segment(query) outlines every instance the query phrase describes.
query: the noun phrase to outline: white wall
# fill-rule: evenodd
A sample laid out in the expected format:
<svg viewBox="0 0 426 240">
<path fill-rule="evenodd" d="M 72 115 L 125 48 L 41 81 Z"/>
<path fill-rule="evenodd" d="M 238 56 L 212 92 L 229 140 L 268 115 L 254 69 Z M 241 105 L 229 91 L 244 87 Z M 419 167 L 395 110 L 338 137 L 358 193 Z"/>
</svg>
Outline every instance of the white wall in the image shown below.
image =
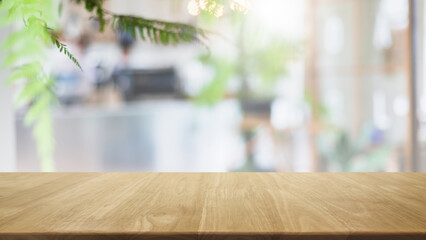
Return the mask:
<svg viewBox="0 0 426 240">
<path fill-rule="evenodd" d="M 13 89 L 9 86 L 5 86 L 4 81 L 8 73 L 8 71 L 4 69 L 0 69 L 0 172 L 16 171 L 16 147 L 15 124 L 13 102 Z M 0 28 L 0 43 L 3 42 L 4 38 L 8 36 L 9 29 Z M 4 51 L 0 51 L 0 61 L 1 63 L 5 55 Z"/>
</svg>

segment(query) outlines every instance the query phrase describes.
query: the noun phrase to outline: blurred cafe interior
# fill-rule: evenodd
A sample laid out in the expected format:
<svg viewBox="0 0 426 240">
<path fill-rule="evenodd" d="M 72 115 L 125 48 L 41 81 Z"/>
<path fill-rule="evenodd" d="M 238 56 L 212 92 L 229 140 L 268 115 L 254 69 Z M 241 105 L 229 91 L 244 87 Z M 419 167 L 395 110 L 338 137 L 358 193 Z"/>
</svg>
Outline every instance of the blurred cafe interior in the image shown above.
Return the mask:
<svg viewBox="0 0 426 240">
<path fill-rule="evenodd" d="M 375 172 L 426 171 L 426 84 L 423 70 L 426 66 L 426 3 L 421 0 L 145 0 L 105 0 L 102 8 L 111 12 L 192 25 L 207 30 L 206 41 L 163 45 L 136 37 L 127 31 L 106 27 L 104 32 L 99 32 L 99 22 L 76 1 L 58 1 L 54 3 L 61 6 L 57 35 L 79 62 L 83 71 L 54 47 L 48 50 L 48 61 L 45 67 L 55 81 L 58 103 L 52 107 L 54 138 L 53 162 L 50 168 L 56 171 L 91 171 L 234 172 L 244 171 L 321 172 Z M 44 171 L 31 128 L 23 123 L 28 106 L 7 110 L 7 101 L 2 100 L 0 111 L 4 122 L 8 113 L 13 121 L 13 131 L 0 138 L 0 142 L 12 147 L 11 168 L 6 162 L 0 163 L 0 169 L 7 171 Z M 18 93 L 20 86 L 0 90 L 0 95 L 12 89 Z M 209 11 L 212 1 L 215 8 Z"/>
</svg>

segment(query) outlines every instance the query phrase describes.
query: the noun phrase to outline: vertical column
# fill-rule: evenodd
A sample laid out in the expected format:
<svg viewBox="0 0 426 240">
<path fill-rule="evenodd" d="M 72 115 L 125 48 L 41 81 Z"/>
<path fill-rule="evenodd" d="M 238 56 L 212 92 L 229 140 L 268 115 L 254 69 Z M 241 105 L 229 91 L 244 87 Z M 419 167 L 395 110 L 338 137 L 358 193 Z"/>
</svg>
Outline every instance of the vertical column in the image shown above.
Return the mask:
<svg viewBox="0 0 426 240">
<path fill-rule="evenodd" d="M 417 106 L 417 95 L 416 84 L 417 76 L 416 65 L 418 58 L 417 53 L 419 49 L 418 49 L 418 23 L 417 19 L 419 3 L 417 0 L 409 0 L 409 30 L 407 33 L 407 42 L 406 51 L 407 55 L 406 59 L 407 79 L 407 84 L 409 103 L 409 116 L 407 129 L 406 144 L 406 156 L 404 166 L 404 171 L 412 171 L 416 169 L 416 163 L 418 151 L 418 129 Z"/>
</svg>

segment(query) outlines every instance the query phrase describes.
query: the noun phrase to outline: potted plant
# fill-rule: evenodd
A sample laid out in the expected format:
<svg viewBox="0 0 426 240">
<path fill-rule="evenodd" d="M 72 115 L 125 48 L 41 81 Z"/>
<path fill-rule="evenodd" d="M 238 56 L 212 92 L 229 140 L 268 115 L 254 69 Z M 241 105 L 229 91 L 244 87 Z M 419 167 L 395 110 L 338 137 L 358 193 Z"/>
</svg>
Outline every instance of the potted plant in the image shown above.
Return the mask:
<svg viewBox="0 0 426 240">
<path fill-rule="evenodd" d="M 216 50 L 214 53 L 204 54 L 199 57 L 199 61 L 213 70 L 214 74 L 210 82 L 202 88 L 200 92 L 195 96 L 195 100 L 199 103 L 207 105 L 213 105 L 225 98 L 234 98 L 239 102 L 244 118 L 241 128 L 243 137 L 246 143 L 246 152 L 247 158 L 244 166 L 235 170 L 240 171 L 257 171 L 262 170 L 255 166 L 251 149 L 250 142 L 255 137 L 257 120 L 263 121 L 269 123 L 271 111 L 271 104 L 275 97 L 275 91 L 276 83 L 285 77 L 287 73 L 289 63 L 293 61 L 299 56 L 300 51 L 299 44 L 291 42 L 279 35 L 263 30 L 262 26 L 253 21 L 247 24 L 248 16 L 239 12 L 233 12 L 227 22 L 231 27 L 227 35 L 224 36 L 227 44 L 232 46 L 233 53 L 226 56 L 219 56 Z M 217 21 L 212 21 L 212 16 L 200 14 L 201 25 L 207 25 L 211 28 L 220 23 Z M 237 90 L 229 91 L 229 83 L 238 86 Z"/>
</svg>

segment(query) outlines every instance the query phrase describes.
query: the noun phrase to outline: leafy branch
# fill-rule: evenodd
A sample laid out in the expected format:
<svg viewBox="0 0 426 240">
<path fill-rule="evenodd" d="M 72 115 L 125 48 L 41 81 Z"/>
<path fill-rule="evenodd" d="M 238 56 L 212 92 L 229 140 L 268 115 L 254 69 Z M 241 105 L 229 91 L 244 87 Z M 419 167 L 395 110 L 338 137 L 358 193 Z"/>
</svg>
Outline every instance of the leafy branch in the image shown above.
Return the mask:
<svg viewBox="0 0 426 240">
<path fill-rule="evenodd" d="M 149 40 L 155 43 L 160 43 L 165 45 L 182 43 L 199 42 L 205 45 L 204 43 L 207 39 L 207 32 L 200 28 L 188 24 L 150 19 L 135 16 L 115 14 L 107 10 L 103 9 L 103 4 L 105 0 L 71 0 L 79 4 L 84 4 L 85 9 L 89 12 L 94 12 L 99 23 L 100 27 L 100 32 L 103 32 L 110 17 L 112 20 L 112 28 L 119 30 L 123 30 L 130 34 L 132 37 L 137 38 L 138 34 L 143 41 Z"/>
<path fill-rule="evenodd" d="M 54 46 L 55 45 L 58 49 L 58 50 L 69 58 L 82 72 L 83 70 L 80 64 L 76 58 L 73 55 L 67 48 L 67 45 L 60 42 L 54 34 L 50 32 L 51 40 Z"/>
<path fill-rule="evenodd" d="M 155 43 L 160 43 L 165 45 L 182 43 L 199 42 L 203 44 L 207 39 L 207 34 L 205 30 L 187 24 L 155 20 L 132 16 L 124 15 L 115 15 L 114 13 L 112 26 L 116 29 L 125 31 L 135 38 L 136 38 L 138 34 L 143 41 L 149 40 Z"/>
</svg>

